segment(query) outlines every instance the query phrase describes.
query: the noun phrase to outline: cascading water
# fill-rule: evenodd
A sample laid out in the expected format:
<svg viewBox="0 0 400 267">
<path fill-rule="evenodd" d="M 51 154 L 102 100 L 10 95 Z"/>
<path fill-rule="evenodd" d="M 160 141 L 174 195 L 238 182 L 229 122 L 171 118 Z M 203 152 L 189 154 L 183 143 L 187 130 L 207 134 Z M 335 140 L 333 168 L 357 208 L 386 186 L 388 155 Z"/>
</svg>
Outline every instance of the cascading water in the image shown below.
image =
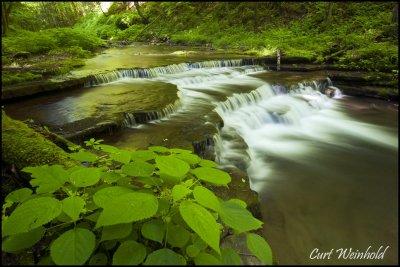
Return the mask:
<svg viewBox="0 0 400 267">
<path fill-rule="evenodd" d="M 328 143 L 337 146 L 346 146 L 347 144 L 335 138 L 335 134 L 340 133 L 356 136 L 361 139 L 382 144 L 386 146 L 397 147 L 397 141 L 394 137 L 381 132 L 376 126 L 350 120 L 336 108 L 334 100 L 321 93 L 327 86 L 334 89 L 336 98 L 341 96 L 340 90 L 332 86 L 330 80 L 323 83 L 312 82 L 308 83 L 300 83 L 286 92 L 282 88 L 266 84 L 249 93 L 243 94 L 235 94 L 223 102 L 217 104 L 215 110 L 223 120 L 224 126 L 214 137 L 215 143 L 216 159 L 223 165 L 232 165 L 232 162 L 241 162 L 240 166 L 245 166 L 251 180 L 252 190 L 261 191 L 258 182 L 264 183 L 269 177 L 269 169 L 268 160 L 269 156 L 288 158 L 292 160 L 302 161 L 302 155 L 309 150 L 304 140 L 312 140 L 323 143 Z M 239 145 L 242 141 L 247 145 L 247 149 Z"/>
<path fill-rule="evenodd" d="M 126 69 L 118 70 L 107 73 L 94 75 L 93 78 L 86 82 L 85 87 L 89 87 L 102 84 L 113 82 L 123 78 L 152 78 L 167 74 L 172 74 L 184 72 L 192 69 L 207 68 L 212 68 L 235 67 L 247 65 L 254 65 L 254 61 L 250 59 L 228 59 L 226 60 L 215 60 L 199 62 L 189 63 L 174 64 L 161 67 L 147 68 L 138 68 Z"/>
</svg>

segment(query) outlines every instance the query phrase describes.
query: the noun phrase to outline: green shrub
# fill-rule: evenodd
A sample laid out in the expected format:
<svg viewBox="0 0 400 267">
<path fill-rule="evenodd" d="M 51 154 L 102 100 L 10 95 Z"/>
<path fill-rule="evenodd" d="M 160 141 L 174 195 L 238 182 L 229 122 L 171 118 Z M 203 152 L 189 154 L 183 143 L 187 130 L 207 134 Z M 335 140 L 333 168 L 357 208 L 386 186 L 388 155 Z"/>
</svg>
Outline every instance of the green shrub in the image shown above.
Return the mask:
<svg viewBox="0 0 400 267">
<path fill-rule="evenodd" d="M 28 250 L 40 241 L 40 246 L 35 246 L 40 252 L 41 258 L 39 263 L 52 262 L 61 265 L 99 264 L 136 265 L 141 263 L 153 265 L 171 264 L 242 264 L 240 257 L 234 248 L 220 248 L 220 237 L 223 226 L 232 229 L 235 234 L 244 233 L 247 238 L 247 245 L 250 252 L 266 264 L 272 264 L 272 255 L 270 247 L 263 238 L 249 231 L 257 230 L 262 226 L 262 222 L 253 217 L 247 209 L 244 201 L 236 199 L 225 201 L 218 198 L 213 192 L 206 188 L 207 185 L 227 186 L 232 178 L 228 174 L 218 169 L 214 162 L 202 159 L 187 150 L 153 146 L 146 150 L 129 151 L 106 145 L 101 145 L 99 141 L 92 139 L 85 142 L 87 146 L 93 148 L 92 153 L 78 146 L 69 148 L 74 152 L 70 154 L 71 158 L 84 163 L 65 170 L 61 165 L 27 167 L 22 170 L 32 175 L 31 185 L 36 188 L 34 194 L 30 188 L 22 188 L 7 194 L 3 208 L 2 248 L 4 252 L 15 253 Z"/>
<path fill-rule="evenodd" d="M 14 72 L 2 71 L 2 85 L 9 85 L 24 82 L 40 79 L 42 76 L 42 75 L 29 72 Z"/>
</svg>

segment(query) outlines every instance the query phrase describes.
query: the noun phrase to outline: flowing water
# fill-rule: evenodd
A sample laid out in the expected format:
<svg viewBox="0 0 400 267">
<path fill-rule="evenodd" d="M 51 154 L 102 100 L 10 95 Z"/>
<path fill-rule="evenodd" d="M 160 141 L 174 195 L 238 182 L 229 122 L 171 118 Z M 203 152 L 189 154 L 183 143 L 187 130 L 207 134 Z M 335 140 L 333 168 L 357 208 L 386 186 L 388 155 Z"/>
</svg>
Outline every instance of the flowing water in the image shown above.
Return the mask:
<svg viewBox="0 0 400 267">
<path fill-rule="evenodd" d="M 163 145 L 171 147 L 191 147 L 193 141 L 203 140 L 206 136 L 213 140 L 215 157 L 223 166 L 233 165 L 247 172 L 253 189 L 259 193 L 264 221 L 264 232 L 279 263 L 284 264 L 308 263 L 312 264 L 329 263 L 369 263 L 365 261 L 332 259 L 328 260 L 309 260 L 310 253 L 315 247 L 324 252 L 341 248 L 365 251 L 370 245 L 375 252 L 381 246 L 390 246 L 383 260 L 377 260 L 372 263 L 396 263 L 398 259 L 397 252 L 398 219 L 397 208 L 398 183 L 397 176 L 398 141 L 397 106 L 376 100 L 358 99 L 342 95 L 337 87 L 334 98 L 329 98 L 321 92 L 332 83 L 321 73 L 308 73 L 272 72 L 243 60 L 216 60 L 205 57 L 197 63 L 183 63 L 176 59 L 164 62 L 168 67 L 158 68 L 148 65 L 146 70 L 127 65 L 124 69 L 96 75 L 95 80 L 83 89 L 6 105 L 6 112 L 13 117 L 23 119 L 30 117 L 47 124 L 59 125 L 87 118 L 123 113 L 123 130 L 103 137 L 107 143 L 126 148 L 144 148 L 150 145 Z M 146 113 L 146 120 L 139 120 L 135 113 L 139 110 L 154 110 Z"/>
</svg>

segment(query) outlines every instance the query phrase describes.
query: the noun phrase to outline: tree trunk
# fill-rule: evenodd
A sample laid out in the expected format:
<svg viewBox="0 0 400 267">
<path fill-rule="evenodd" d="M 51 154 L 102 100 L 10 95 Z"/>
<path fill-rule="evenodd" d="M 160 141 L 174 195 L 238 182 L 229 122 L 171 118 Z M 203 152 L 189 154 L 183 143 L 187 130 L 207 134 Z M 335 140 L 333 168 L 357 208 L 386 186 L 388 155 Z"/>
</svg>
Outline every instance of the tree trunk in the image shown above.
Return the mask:
<svg viewBox="0 0 400 267">
<path fill-rule="evenodd" d="M 144 24 L 148 24 L 149 22 L 148 18 L 145 17 L 141 11 L 139 3 L 136 1 L 134 1 L 134 4 L 137 11 L 140 17 L 141 17 Z"/>
<path fill-rule="evenodd" d="M 13 3 L 2 2 L 2 34 L 3 36 L 7 34 L 9 29 L 9 16 L 11 12 L 11 8 Z"/>
<path fill-rule="evenodd" d="M 398 23 L 398 3 L 396 3 L 392 11 L 392 22 L 394 23 Z"/>
</svg>

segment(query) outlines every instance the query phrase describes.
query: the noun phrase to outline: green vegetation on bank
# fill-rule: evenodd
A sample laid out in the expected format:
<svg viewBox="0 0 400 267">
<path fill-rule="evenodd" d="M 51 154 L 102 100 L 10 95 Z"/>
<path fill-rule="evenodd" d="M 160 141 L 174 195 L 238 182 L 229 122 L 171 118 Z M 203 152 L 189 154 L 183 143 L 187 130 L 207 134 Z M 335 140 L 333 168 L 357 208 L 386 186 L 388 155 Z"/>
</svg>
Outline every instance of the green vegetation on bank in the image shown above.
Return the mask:
<svg viewBox="0 0 400 267">
<path fill-rule="evenodd" d="M 30 185 L 35 188 L 35 193 L 30 187 L 19 188 L 6 196 L 2 211 L 2 234 L 3 238 L 2 247 L 3 252 L 16 254 L 23 258 L 24 254 L 35 251 L 31 264 L 81 265 L 86 263 L 98 265 L 114 264 L 119 265 L 137 265 L 143 263 L 147 265 L 184 265 L 188 264 L 203 265 L 223 264 L 228 265 L 240 265 L 244 263 L 235 248 L 220 245 L 222 232 L 232 231 L 245 236 L 247 249 L 264 264 L 272 264 L 272 252 L 267 242 L 254 232 L 262 227 L 262 222 L 254 217 L 247 209 L 247 203 L 239 199 L 222 200 L 206 187 L 210 185 L 226 188 L 231 181 L 230 175 L 218 169 L 215 162 L 202 159 L 188 150 L 153 146 L 146 150 L 131 151 L 119 149 L 113 146 L 100 144 L 100 140 L 91 139 L 85 142 L 87 149 L 77 146 L 69 147 L 72 151 L 68 157 L 83 163 L 67 168 L 60 165 L 25 167 L 22 171 L 31 174 Z"/>
<path fill-rule="evenodd" d="M 135 41 L 156 42 L 166 42 L 174 44 L 203 45 L 213 48 L 233 49 L 257 56 L 274 55 L 278 49 L 286 56 L 302 57 L 317 63 L 332 64 L 340 68 L 373 72 L 388 72 L 393 74 L 393 80 L 397 80 L 398 63 L 397 7 L 395 2 L 368 3 L 352 2 L 180 2 L 147 2 L 134 5 L 130 2 L 114 2 L 108 10 L 100 9 L 99 2 L 77 3 L 40 3 L 17 2 L 10 11 L 9 28 L 2 42 L 3 77 L 3 84 L 11 84 L 24 80 L 31 80 L 66 73 L 73 68 L 83 64 L 82 59 L 90 55 L 98 48 L 108 43 L 122 41 L 126 43 Z"/>
</svg>

